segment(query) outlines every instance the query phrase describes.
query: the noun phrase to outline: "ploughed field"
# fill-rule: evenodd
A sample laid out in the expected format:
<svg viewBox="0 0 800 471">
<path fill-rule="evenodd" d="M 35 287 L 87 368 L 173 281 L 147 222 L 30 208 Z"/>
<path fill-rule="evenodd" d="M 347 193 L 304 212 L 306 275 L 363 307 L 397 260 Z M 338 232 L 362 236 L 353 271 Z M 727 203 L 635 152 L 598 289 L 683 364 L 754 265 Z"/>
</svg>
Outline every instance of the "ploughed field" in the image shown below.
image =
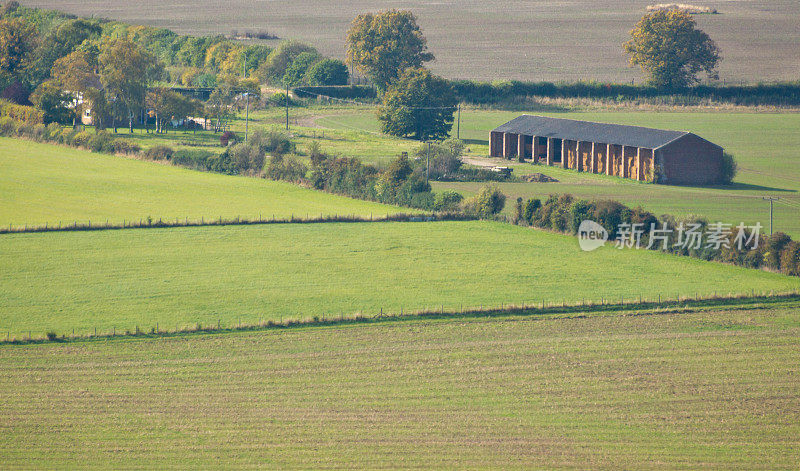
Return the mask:
<svg viewBox="0 0 800 471">
<path fill-rule="evenodd" d="M 170 467 L 367 468 L 528 468 L 537 467 L 796 469 L 800 444 L 800 306 L 794 302 L 760 309 L 562 318 L 515 317 L 402 322 L 213 335 L 3 346 L 0 350 L 0 457 L 5 467 L 158 468 Z"/>
<path fill-rule="evenodd" d="M 8 138 L 0 139 L 0 226 L 49 225 L 80 223 L 102 224 L 106 221 L 117 224 L 148 219 L 169 221 L 231 219 L 238 217 L 252 219 L 273 217 L 281 219 L 342 215 L 379 216 L 414 211 L 407 209 L 347 198 L 307 189 L 289 183 L 195 171 L 164 164 L 89 152 L 65 147 Z"/>
<path fill-rule="evenodd" d="M 464 78 L 490 81 L 500 79 L 565 81 L 592 80 L 626 82 L 642 80 L 639 70 L 630 68 L 621 46 L 647 6 L 661 2 L 652 0 L 598 2 L 589 0 L 535 2 L 520 0 L 487 3 L 474 0 L 451 2 L 434 2 L 411 0 L 398 4 L 365 0 L 338 1 L 332 0 L 301 0 L 290 2 L 255 2 L 244 0 L 221 2 L 198 0 L 190 4 L 152 0 L 129 1 L 117 0 L 31 0 L 23 2 L 26 6 L 56 8 L 78 14 L 124 20 L 131 23 L 167 27 L 183 33 L 198 34 L 267 31 L 284 39 L 299 39 L 310 43 L 323 53 L 344 58 L 346 32 L 352 20 L 359 14 L 397 7 L 413 11 L 437 60 L 429 64 L 434 71 L 449 78 Z M 800 5 L 794 0 L 752 0 L 744 2 L 725 2 L 717 0 L 700 4 L 718 9 L 720 15 L 695 15 L 698 25 L 721 47 L 720 77 L 728 81 L 792 80 L 797 78 L 800 67 L 796 51 L 800 32 L 796 19 L 800 14 Z"/>
<path fill-rule="evenodd" d="M 554 117 L 690 131 L 723 147 L 735 156 L 740 170 L 732 186 L 696 187 L 643 184 L 626 179 L 596 175 L 540 165 L 519 164 L 503 159 L 490 159 L 495 165 L 512 165 L 517 176 L 536 172 L 548 174 L 558 179 L 559 183 L 503 183 L 498 185 L 512 202 L 518 197 L 543 199 L 554 193 L 570 193 L 586 199 L 615 199 L 630 205 L 640 205 L 658 215 L 666 213 L 681 216 L 694 214 L 704 216 L 712 222 L 761 224 L 769 230 L 769 205 L 761 197 L 774 196 L 782 199 L 774 205 L 775 229 L 796 236 L 800 234 L 800 155 L 796 150 L 800 145 L 800 113 L 658 112 L 550 112 L 528 111 L 529 114 L 541 114 Z M 471 154 L 487 156 L 489 131 L 526 111 L 468 110 L 461 113 L 461 138 L 465 140 Z M 368 131 L 378 131 L 376 116 L 365 110 L 315 120 L 318 125 L 340 129 L 360 129 Z M 468 195 L 477 191 L 483 183 L 436 183 L 433 189 L 454 188 Z"/>
<path fill-rule="evenodd" d="M 499 307 L 501 303 L 529 305 L 611 301 L 703 296 L 790 291 L 800 288 L 800 278 L 643 250 L 617 249 L 610 245 L 592 252 L 581 252 L 576 238 L 496 222 L 472 221 L 468 222 L 338 223 L 112 230 L 108 231 L 7 234 L 0 236 L 0 335 L 19 338 L 42 337 L 51 330 L 61 335 L 134 331 L 137 327 L 143 331 L 202 326 L 253 324 L 266 321 L 362 315 L 407 312 L 420 309 L 457 311 L 464 307 Z"/>
</svg>

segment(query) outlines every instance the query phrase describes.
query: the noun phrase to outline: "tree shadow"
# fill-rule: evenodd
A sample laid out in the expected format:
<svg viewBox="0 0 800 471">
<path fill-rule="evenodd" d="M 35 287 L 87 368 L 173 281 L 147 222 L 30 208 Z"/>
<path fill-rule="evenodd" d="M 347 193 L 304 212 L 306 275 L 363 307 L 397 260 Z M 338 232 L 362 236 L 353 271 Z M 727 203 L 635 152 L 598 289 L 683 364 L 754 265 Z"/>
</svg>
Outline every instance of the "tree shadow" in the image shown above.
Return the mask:
<svg viewBox="0 0 800 471">
<path fill-rule="evenodd" d="M 782 192 L 795 193 L 798 191 L 793 189 L 779 188 L 738 182 L 734 182 L 728 185 L 717 185 L 702 187 L 700 188 L 711 188 L 719 190 L 734 191 L 749 191 L 772 192 Z"/>
</svg>

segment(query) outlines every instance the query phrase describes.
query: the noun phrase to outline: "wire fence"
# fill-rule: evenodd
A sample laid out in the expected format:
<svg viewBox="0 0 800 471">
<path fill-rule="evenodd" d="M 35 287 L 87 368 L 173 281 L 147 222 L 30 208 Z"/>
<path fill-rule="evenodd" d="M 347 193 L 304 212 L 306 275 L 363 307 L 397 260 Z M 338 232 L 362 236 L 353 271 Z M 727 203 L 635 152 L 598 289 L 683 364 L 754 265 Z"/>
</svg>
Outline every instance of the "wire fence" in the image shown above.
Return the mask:
<svg viewBox="0 0 800 471">
<path fill-rule="evenodd" d="M 382 308 L 344 313 L 322 313 L 310 316 L 267 318 L 263 315 L 249 321 L 241 318 L 230 324 L 218 319 L 214 322 L 177 322 L 174 326 L 156 322 L 150 326 L 137 325 L 118 328 L 114 326 L 104 329 L 78 330 L 74 328 L 66 332 L 49 331 L 35 335 L 33 330 L 19 331 L 0 329 L 0 334 L 5 333 L 5 338 L 0 339 L 0 344 L 15 344 L 80 341 L 86 340 L 140 337 L 144 338 L 165 337 L 187 334 L 201 334 L 268 330 L 293 328 L 426 319 L 445 319 L 518 316 L 582 317 L 591 313 L 617 312 L 643 314 L 667 314 L 728 307 L 732 309 L 767 305 L 790 301 L 800 301 L 800 290 L 784 292 L 755 292 L 723 295 L 713 294 L 676 294 L 669 298 L 663 295 L 603 297 L 592 300 L 549 300 L 545 299 L 495 305 L 463 306 L 447 306 L 443 304 L 412 309 L 399 308 L 393 311 Z"/>
<path fill-rule="evenodd" d="M 429 213 L 398 213 L 382 215 L 326 215 L 312 216 L 306 212 L 305 217 L 293 214 L 288 218 L 264 217 L 260 215 L 256 218 L 248 218 L 244 217 L 207 219 L 203 217 L 199 219 L 177 218 L 173 220 L 146 218 L 141 218 L 137 220 L 127 220 L 117 223 L 107 221 L 102 223 L 83 222 L 75 221 L 65 224 L 60 221 L 56 224 L 30 225 L 15 226 L 11 223 L 6 227 L 0 228 L 0 234 L 54 232 L 89 231 L 132 229 L 147 228 L 201 227 L 212 226 L 285 224 L 307 224 L 316 223 L 409 222 L 456 221 L 475 220 L 475 217 L 460 213 L 448 212 Z"/>
</svg>

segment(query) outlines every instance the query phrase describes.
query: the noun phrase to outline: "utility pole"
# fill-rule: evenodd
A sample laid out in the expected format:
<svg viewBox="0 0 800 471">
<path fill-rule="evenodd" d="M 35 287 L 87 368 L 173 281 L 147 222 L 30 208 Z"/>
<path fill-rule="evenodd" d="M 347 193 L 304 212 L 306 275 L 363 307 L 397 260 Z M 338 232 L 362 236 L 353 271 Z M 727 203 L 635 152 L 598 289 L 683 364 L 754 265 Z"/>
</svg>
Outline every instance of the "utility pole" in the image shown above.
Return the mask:
<svg viewBox="0 0 800 471">
<path fill-rule="evenodd" d="M 457 117 L 458 115 L 457 122 L 457 139 L 460 140 L 460 118 L 461 114 L 460 103 L 458 104 L 457 113 Z"/>
<path fill-rule="evenodd" d="M 247 92 L 245 93 L 246 99 L 246 120 L 245 137 L 244 142 L 246 145 L 248 136 L 249 114 L 249 98 L 250 94 L 251 93 Z"/>
<path fill-rule="evenodd" d="M 770 205 L 770 235 L 774 234 L 773 233 L 773 205 L 774 201 L 781 199 L 778 197 L 763 197 L 763 200 L 769 201 Z"/>
<path fill-rule="evenodd" d="M 285 102 L 286 108 L 286 129 L 288 132 L 289 128 L 289 86 L 287 81 L 286 86 L 286 98 Z"/>
<path fill-rule="evenodd" d="M 430 158 L 431 144 L 429 140 L 427 143 L 426 165 L 426 183 L 428 183 L 429 179 L 429 162 Z"/>
</svg>

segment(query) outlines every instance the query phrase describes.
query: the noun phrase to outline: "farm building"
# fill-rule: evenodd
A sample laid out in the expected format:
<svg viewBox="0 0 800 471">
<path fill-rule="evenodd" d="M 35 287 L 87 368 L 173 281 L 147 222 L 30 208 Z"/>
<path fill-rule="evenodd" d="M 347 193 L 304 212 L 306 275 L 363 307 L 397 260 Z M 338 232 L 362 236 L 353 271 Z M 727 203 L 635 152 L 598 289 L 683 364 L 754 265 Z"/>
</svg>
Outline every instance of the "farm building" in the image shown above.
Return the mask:
<svg viewBox="0 0 800 471">
<path fill-rule="evenodd" d="M 600 173 L 645 181 L 652 181 L 657 174 L 659 183 L 678 184 L 706 184 L 720 182 L 722 173 L 723 148 L 689 132 L 663 130 L 634 126 L 610 124 L 528 115 L 522 115 L 494 129 L 490 135 L 490 156 L 495 157 L 529 159 L 535 162 L 594 173 Z"/>
</svg>

